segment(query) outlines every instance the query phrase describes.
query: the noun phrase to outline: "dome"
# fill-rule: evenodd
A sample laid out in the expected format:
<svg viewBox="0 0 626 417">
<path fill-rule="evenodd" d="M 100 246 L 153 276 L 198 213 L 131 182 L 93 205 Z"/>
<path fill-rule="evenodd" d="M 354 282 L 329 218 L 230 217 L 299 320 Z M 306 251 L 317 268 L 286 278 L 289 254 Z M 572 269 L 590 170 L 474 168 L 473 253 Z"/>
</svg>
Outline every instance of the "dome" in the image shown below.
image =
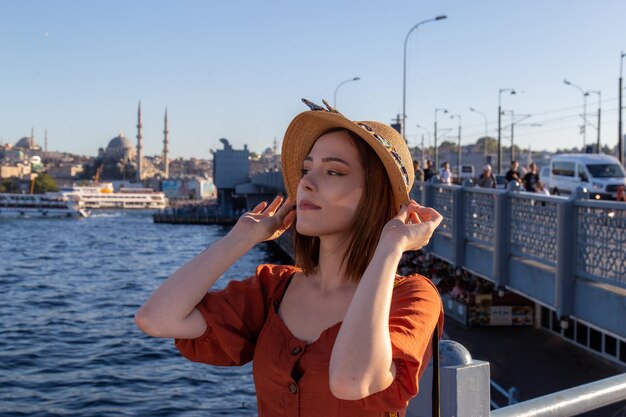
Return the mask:
<svg viewBox="0 0 626 417">
<path fill-rule="evenodd" d="M 103 154 L 99 154 L 105 161 L 112 162 L 123 160 L 133 159 L 137 151 L 130 141 L 130 140 L 120 133 L 119 135 L 110 140 Z"/>
<path fill-rule="evenodd" d="M 129 139 L 124 136 L 120 133 L 118 136 L 110 140 L 109 145 L 108 143 L 107 149 L 114 149 L 118 148 L 124 149 L 133 148 L 133 146 L 129 140 Z"/>
<path fill-rule="evenodd" d="M 15 145 L 15 147 L 19 147 L 27 149 L 30 149 L 36 147 L 34 140 L 29 137 L 22 137 Z"/>
</svg>

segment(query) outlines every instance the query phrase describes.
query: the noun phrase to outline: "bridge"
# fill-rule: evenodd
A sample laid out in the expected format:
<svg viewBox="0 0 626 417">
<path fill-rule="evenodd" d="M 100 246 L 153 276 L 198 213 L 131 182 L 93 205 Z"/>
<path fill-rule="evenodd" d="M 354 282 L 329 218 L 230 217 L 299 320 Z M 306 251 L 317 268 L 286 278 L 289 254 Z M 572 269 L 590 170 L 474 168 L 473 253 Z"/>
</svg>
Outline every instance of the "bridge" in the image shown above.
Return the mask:
<svg viewBox="0 0 626 417">
<path fill-rule="evenodd" d="M 470 184 L 456 185 L 441 184 L 435 179 L 428 183 L 415 183 L 410 196 L 421 204 L 432 207 L 445 217 L 426 249 L 432 255 L 491 282 L 499 289 L 514 292 L 535 302 L 539 307 L 540 319 L 548 329 L 615 362 L 626 366 L 626 203 L 590 200 L 588 192 L 582 188 L 569 197 L 547 196 L 524 192 L 513 182 L 507 190 L 479 188 Z M 557 416 L 575 415 L 626 399 L 626 374 L 578 387 L 573 389 L 491 411 L 489 371 L 489 363 L 474 360 L 463 347 L 450 341 L 442 341 L 441 385 L 447 387 L 441 398 L 442 415 L 460 416 Z M 263 173 L 252 182 L 269 193 L 283 192 L 281 172 Z M 410 406 L 408 416 L 430 416 L 430 399 L 427 387 Z M 444 307 L 448 315 L 459 314 L 455 300 L 444 297 Z M 272 196 L 259 194 L 251 197 L 251 206 Z M 432 363 L 422 380 L 422 387 L 427 386 L 432 370 Z M 285 239 L 278 244 L 289 253 L 291 244 Z"/>
</svg>

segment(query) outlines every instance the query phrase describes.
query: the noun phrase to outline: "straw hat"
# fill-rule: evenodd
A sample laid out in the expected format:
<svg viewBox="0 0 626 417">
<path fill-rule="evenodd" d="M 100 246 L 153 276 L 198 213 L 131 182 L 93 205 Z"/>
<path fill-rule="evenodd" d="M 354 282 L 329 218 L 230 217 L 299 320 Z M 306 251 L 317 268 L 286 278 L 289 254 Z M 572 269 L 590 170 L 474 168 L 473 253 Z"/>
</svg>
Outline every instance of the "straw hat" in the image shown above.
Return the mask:
<svg viewBox="0 0 626 417">
<path fill-rule="evenodd" d="M 347 118 L 323 101 L 325 108 L 310 102 L 306 99 L 302 99 L 311 109 L 296 116 L 287 128 L 282 145 L 282 168 L 284 184 L 289 196 L 295 197 L 301 174 L 302 166 L 304 159 L 310 151 L 315 141 L 326 131 L 337 128 L 344 128 L 353 132 L 367 143 L 376 153 L 381 160 L 387 172 L 390 182 L 394 199 L 394 206 L 399 209 L 401 205 L 409 202 L 409 193 L 413 185 L 414 177 L 412 158 L 406 143 L 400 134 L 388 124 L 372 121 L 352 121 Z"/>
</svg>

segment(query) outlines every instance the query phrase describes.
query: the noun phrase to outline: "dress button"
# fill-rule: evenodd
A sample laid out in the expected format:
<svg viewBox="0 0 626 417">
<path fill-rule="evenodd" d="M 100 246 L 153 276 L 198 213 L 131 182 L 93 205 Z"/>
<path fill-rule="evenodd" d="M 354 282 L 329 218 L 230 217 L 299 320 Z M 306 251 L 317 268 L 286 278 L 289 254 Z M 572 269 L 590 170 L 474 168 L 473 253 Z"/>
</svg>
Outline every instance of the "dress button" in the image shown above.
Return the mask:
<svg viewBox="0 0 626 417">
<path fill-rule="evenodd" d="M 292 350 L 292 355 L 297 355 L 301 353 L 302 352 L 302 348 L 298 346 L 296 347 Z"/>
<path fill-rule="evenodd" d="M 296 394 L 298 390 L 298 389 L 297 385 L 294 383 L 292 383 L 289 385 L 289 389 L 292 394 Z"/>
</svg>

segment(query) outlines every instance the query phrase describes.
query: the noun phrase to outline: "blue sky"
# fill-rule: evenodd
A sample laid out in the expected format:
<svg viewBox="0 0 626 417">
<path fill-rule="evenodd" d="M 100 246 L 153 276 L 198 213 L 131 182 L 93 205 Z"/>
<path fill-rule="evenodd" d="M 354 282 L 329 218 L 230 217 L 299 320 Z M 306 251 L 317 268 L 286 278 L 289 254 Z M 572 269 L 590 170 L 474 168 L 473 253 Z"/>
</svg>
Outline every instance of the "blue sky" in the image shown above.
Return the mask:
<svg viewBox="0 0 626 417">
<path fill-rule="evenodd" d="M 343 81 L 358 75 L 362 80 L 345 84 L 338 91 L 337 108 L 352 119 L 389 121 L 402 111 L 402 65 L 404 37 L 414 24 L 444 13 L 448 19 L 423 25 L 409 37 L 407 67 L 407 136 L 412 146 L 427 134 L 415 125 L 425 126 L 432 135 L 435 108 L 442 107 L 462 116 L 462 143 L 472 143 L 485 132 L 484 118 L 468 110 L 471 106 L 487 115 L 489 136 L 496 136 L 499 88 L 514 88 L 522 93 L 502 96 L 502 108 L 533 115 L 516 126 L 515 144 L 537 150 L 581 145 L 583 96 L 577 89 L 563 84 L 564 77 L 586 90 L 602 91 L 602 142 L 614 146 L 617 141 L 617 105 L 620 52 L 626 50 L 626 2 L 620 0 L 482 1 L 237 1 L 56 1 L 2 0 L 0 8 L 0 142 L 13 143 L 34 129 L 37 140 L 43 145 L 44 129 L 48 129 L 49 149 L 93 155 L 120 131 L 135 142 L 137 102 L 142 101 L 145 154 L 161 153 L 164 110 L 168 107 L 171 156 L 210 158 L 209 149 L 220 147 L 219 139 L 226 136 L 237 149 L 246 144 L 254 151 L 264 151 L 276 137 L 279 142 L 291 118 L 307 108 L 298 100 L 303 96 L 319 103 L 323 97 L 332 102 L 336 86 Z M 440 113 L 437 121 L 442 132 L 456 141 L 458 121 Z M 588 119 L 595 127 L 598 98 L 594 93 L 588 97 Z M 595 143 L 597 131 L 589 124 L 586 141 Z M 504 144 L 509 140 L 508 130 L 503 135 Z M 503 117 L 503 125 L 508 125 L 510 116 Z"/>
</svg>

